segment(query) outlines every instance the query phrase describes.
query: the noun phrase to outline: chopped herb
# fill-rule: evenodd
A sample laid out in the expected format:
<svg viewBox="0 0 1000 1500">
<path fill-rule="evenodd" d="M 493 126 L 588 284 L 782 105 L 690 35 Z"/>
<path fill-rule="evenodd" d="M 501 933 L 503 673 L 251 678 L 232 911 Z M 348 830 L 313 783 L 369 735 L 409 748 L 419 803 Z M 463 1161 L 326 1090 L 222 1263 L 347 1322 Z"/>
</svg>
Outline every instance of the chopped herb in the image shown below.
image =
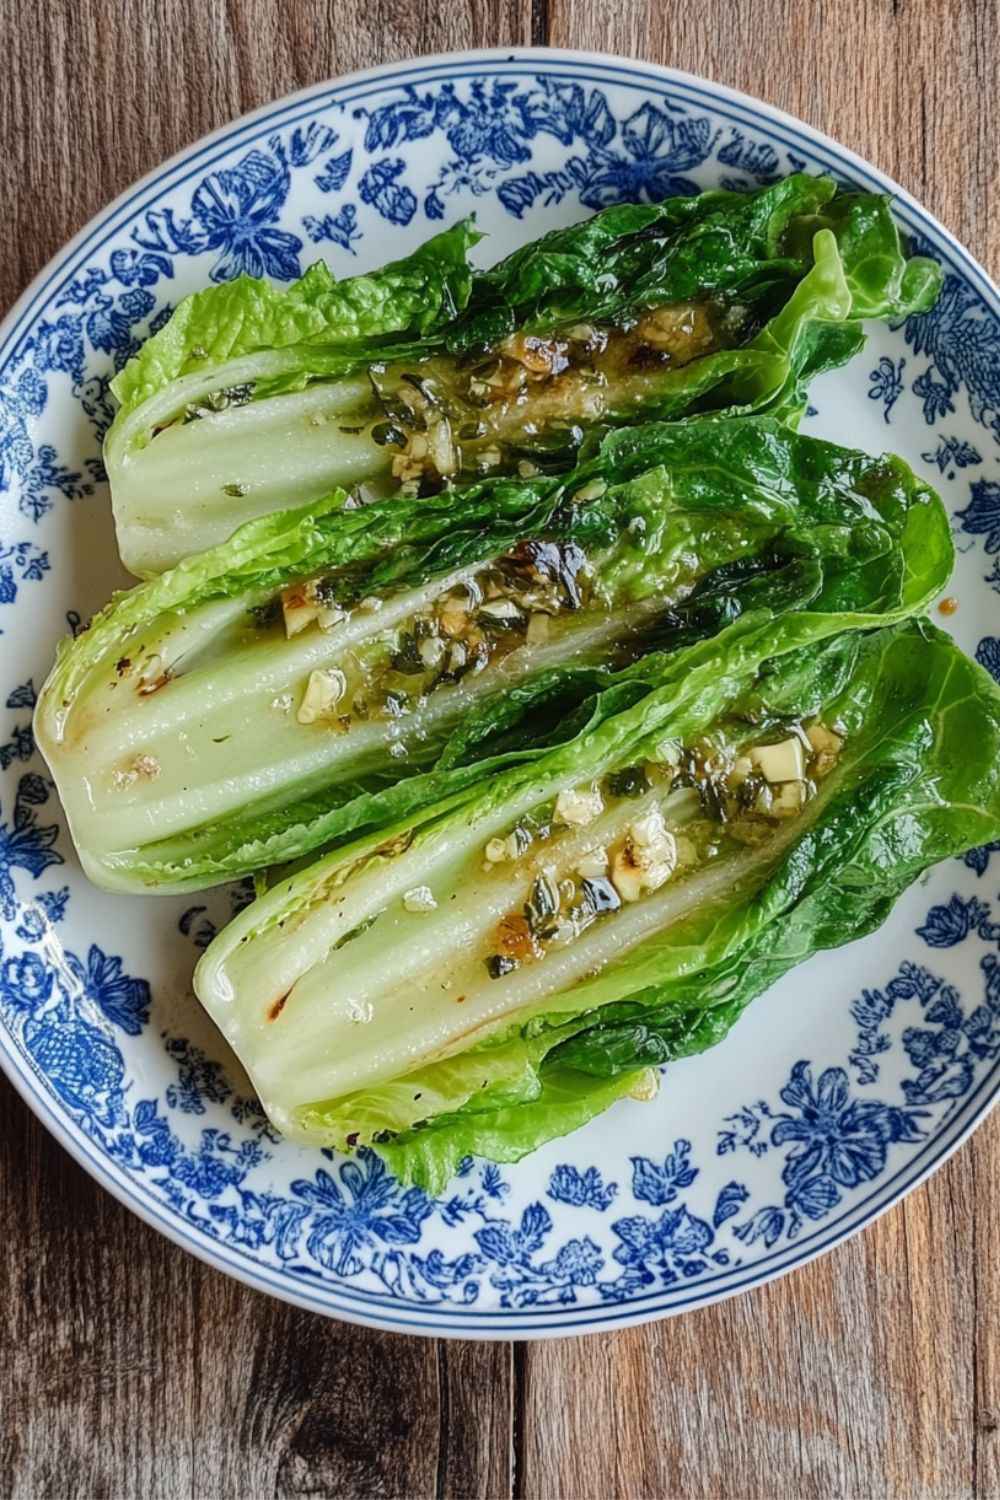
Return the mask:
<svg viewBox="0 0 1000 1500">
<path fill-rule="evenodd" d="M 532 541 L 522 542 L 510 552 L 504 562 L 506 569 L 534 581 L 543 581 L 555 584 L 563 591 L 568 608 L 578 609 L 583 602 L 579 576 L 588 561 L 583 550 L 576 542 Z"/>
<path fill-rule="evenodd" d="M 739 787 L 737 794 L 737 799 L 740 809 L 744 811 L 752 811 L 756 808 L 761 792 L 765 790 L 767 786 L 765 779 L 757 772 L 751 772 L 743 781 Z"/>
<path fill-rule="evenodd" d="M 399 634 L 397 649 L 391 656 L 391 665 L 394 670 L 405 675 L 424 674 L 428 669 L 420 652 L 418 638 L 415 631 L 404 631 Z"/>
<path fill-rule="evenodd" d="M 610 773 L 607 779 L 608 790 L 612 795 L 638 799 L 650 789 L 650 783 L 644 768 L 638 764 Z"/>
<path fill-rule="evenodd" d="M 725 823 L 730 820 L 729 810 L 727 806 L 725 785 L 713 777 L 706 777 L 699 781 L 697 788 L 702 805 L 709 817 L 718 822 Z"/>
<path fill-rule="evenodd" d="M 183 419 L 185 423 L 227 410 L 232 407 L 238 407 L 246 404 L 252 399 L 253 387 L 250 383 L 227 387 L 211 393 L 200 400 L 186 405 Z"/>
<path fill-rule="evenodd" d="M 510 973 L 518 967 L 518 960 L 510 956 L 495 954 L 486 959 L 486 967 L 491 978 L 497 979 Z"/>
<path fill-rule="evenodd" d="M 274 598 L 259 605 L 251 606 L 248 612 L 257 626 L 262 628 L 276 623 L 282 614 L 280 599 Z"/>
<path fill-rule="evenodd" d="M 331 951 L 339 950 L 369 929 L 377 919 L 377 916 L 372 916 L 360 923 L 335 942 Z"/>
<path fill-rule="evenodd" d="M 559 908 L 559 892 L 554 882 L 547 874 L 541 874 L 534 880 L 527 903 L 524 908 L 524 913 L 529 925 L 534 933 L 547 924 L 549 919 L 557 913 Z"/>
<path fill-rule="evenodd" d="M 384 421 L 374 425 L 371 431 L 372 440 L 380 446 L 392 445 L 401 447 L 405 447 L 407 440 L 404 430 L 390 421 Z"/>
<path fill-rule="evenodd" d="M 618 910 L 621 905 L 621 900 L 611 881 L 604 877 L 587 877 L 582 881 L 581 890 L 585 904 L 594 915 Z"/>
<path fill-rule="evenodd" d="M 403 372 L 401 380 L 416 390 L 430 406 L 436 406 L 440 404 L 428 381 L 411 372 Z"/>
</svg>

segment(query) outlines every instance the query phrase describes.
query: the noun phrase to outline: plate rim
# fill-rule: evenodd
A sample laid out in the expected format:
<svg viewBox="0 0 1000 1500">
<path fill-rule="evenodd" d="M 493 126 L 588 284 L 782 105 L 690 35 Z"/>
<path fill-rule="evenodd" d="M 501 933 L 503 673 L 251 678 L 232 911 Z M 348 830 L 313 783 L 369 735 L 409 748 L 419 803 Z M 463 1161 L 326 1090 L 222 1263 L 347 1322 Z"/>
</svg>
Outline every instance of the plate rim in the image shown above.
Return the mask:
<svg viewBox="0 0 1000 1500">
<path fill-rule="evenodd" d="M 257 1290 L 313 1312 L 357 1325 L 427 1337 L 514 1341 L 584 1335 L 637 1326 L 719 1303 L 783 1277 L 856 1235 L 928 1180 L 988 1117 L 1000 1097 L 1000 1063 L 938 1130 L 939 1150 L 898 1188 L 893 1183 L 913 1170 L 912 1159 L 870 1196 L 885 1199 L 870 1209 L 866 1200 L 846 1214 L 825 1239 L 798 1254 L 792 1248 L 781 1266 L 747 1267 L 744 1279 L 704 1295 L 658 1305 L 666 1292 L 651 1293 L 645 1308 L 633 1301 L 613 1306 L 477 1312 L 471 1307 L 445 1307 L 370 1298 L 344 1305 L 344 1287 L 324 1282 L 321 1299 L 308 1296 L 306 1286 L 282 1284 L 280 1271 L 251 1260 L 242 1265 L 229 1248 L 188 1234 L 188 1227 L 145 1201 L 129 1176 L 94 1151 L 72 1117 L 49 1100 L 35 1076 L 37 1070 L 14 1049 L 6 1026 L 0 1028 L 0 1066 L 28 1107 L 83 1170 L 148 1225 L 203 1262 Z M 557 64 L 594 67 L 606 77 L 617 69 L 622 84 L 646 81 L 679 87 L 709 108 L 727 102 L 758 117 L 762 125 L 799 137 L 892 195 L 903 216 L 931 229 L 1000 318 L 1000 291 L 988 272 L 945 225 L 887 173 L 835 139 L 779 107 L 720 82 L 662 64 L 585 49 L 538 47 L 491 47 L 433 53 L 337 75 L 265 103 L 187 144 L 137 179 L 87 221 L 42 267 L 0 322 L 0 372 L 18 348 L 21 325 L 42 293 L 84 246 L 103 231 L 115 232 L 115 219 L 149 188 L 167 191 L 175 170 L 201 160 L 217 146 L 236 146 L 241 135 L 270 116 L 286 117 L 300 104 L 311 106 L 370 82 L 377 87 L 467 66 Z"/>
</svg>

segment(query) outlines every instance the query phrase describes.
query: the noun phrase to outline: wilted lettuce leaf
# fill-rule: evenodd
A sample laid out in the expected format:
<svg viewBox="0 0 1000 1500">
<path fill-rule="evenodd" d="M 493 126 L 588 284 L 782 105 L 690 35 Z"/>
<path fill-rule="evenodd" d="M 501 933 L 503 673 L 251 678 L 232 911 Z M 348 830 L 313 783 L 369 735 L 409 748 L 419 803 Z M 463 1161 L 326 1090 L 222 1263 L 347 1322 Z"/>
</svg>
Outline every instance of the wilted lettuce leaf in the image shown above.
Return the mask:
<svg viewBox="0 0 1000 1500">
<path fill-rule="evenodd" d="M 466 219 L 428 240 L 409 256 L 375 271 L 337 282 L 324 262 L 316 261 L 299 280 L 284 287 L 246 275 L 189 295 L 179 304 L 164 327 L 150 338 L 111 383 L 125 414 L 176 379 L 264 350 L 285 351 L 285 359 L 276 361 L 285 375 L 292 369 L 310 369 L 313 357 L 299 345 L 339 346 L 396 335 L 420 336 L 453 318 L 467 300 L 472 279 L 467 252 L 480 237 Z M 344 367 L 358 361 L 353 352 Z"/>
<path fill-rule="evenodd" d="M 753 193 L 709 191 L 694 197 L 671 198 L 657 204 L 616 205 L 577 226 L 556 230 L 515 251 L 497 266 L 476 276 L 467 309 L 447 335 L 451 347 L 466 348 L 493 342 L 519 326 L 545 330 L 574 318 L 613 319 L 639 308 L 725 292 L 753 300 L 771 292 L 775 284 L 797 280 L 811 262 L 814 232 L 824 227 L 834 230 L 855 304 L 852 316 L 901 316 L 926 308 L 937 293 L 941 269 L 928 259 L 905 261 L 887 199 L 869 194 L 837 194 L 832 179 L 795 174 Z"/>
<path fill-rule="evenodd" d="M 714 639 L 645 663 L 646 693 L 624 708 L 613 690 L 595 703 L 590 726 L 572 741 L 293 875 L 238 917 L 210 947 L 195 976 L 198 994 L 240 1053 L 274 1122 L 295 1138 L 341 1147 L 372 1142 L 399 1175 L 438 1190 L 466 1153 L 510 1161 L 581 1122 L 642 1081 L 643 1070 L 719 1042 L 746 1004 L 798 961 L 863 935 L 884 920 L 898 896 L 930 864 L 996 837 L 1000 829 L 1000 692 L 987 674 L 925 620 L 869 632 L 838 632 L 838 617 L 805 612 L 762 622 L 747 615 Z M 493 910 L 476 851 L 503 820 L 551 805 L 552 795 L 658 753 L 665 735 L 683 745 L 734 721 L 767 726 L 790 717 L 836 724 L 844 742 L 837 764 L 806 811 L 746 849 L 733 844 L 717 863 L 604 921 L 589 949 L 559 949 L 501 982 L 475 977 L 476 921 Z M 408 918 L 395 903 L 423 879 L 435 893 L 436 910 Z M 350 996 L 368 1024 L 351 1029 L 330 1005 L 334 996 Z"/>
<path fill-rule="evenodd" d="M 845 268 L 845 277 L 851 293 L 854 317 L 900 321 L 931 306 L 939 293 L 943 275 L 939 262 L 920 256 L 905 258 L 900 251 L 899 235 L 892 217 L 891 200 L 879 195 L 846 192 L 831 199 L 811 217 L 807 213 L 796 220 L 789 233 L 789 247 L 805 254 L 814 234 L 823 227 L 835 233 Z"/>
<path fill-rule="evenodd" d="M 127 566 L 143 577 L 226 538 L 242 520 L 321 497 L 336 485 L 393 486 L 391 425 L 400 415 L 393 382 L 419 380 L 430 370 L 463 458 L 462 482 L 483 462 L 513 471 L 526 456 L 548 468 L 572 466 L 582 434 L 602 424 L 676 418 L 708 411 L 771 411 L 794 423 L 804 406 L 806 385 L 818 373 L 848 360 L 863 344 L 862 317 L 901 317 L 929 306 L 940 284 L 940 268 L 930 261 L 905 259 L 887 201 L 868 195 L 835 195 L 830 179 L 794 176 L 750 194 L 712 192 L 651 205 L 619 205 L 527 245 L 488 272 L 470 274 L 465 255 L 474 235 L 461 224 L 396 266 L 336 284 L 321 265 L 285 291 L 246 278 L 193 295 L 117 376 L 113 387 L 124 404 L 104 445 L 121 551 Z M 602 371 L 598 400 L 563 407 L 555 382 L 541 382 L 504 417 L 497 451 L 488 421 L 478 449 L 473 434 L 482 415 L 467 389 L 473 362 L 510 332 L 633 325 L 648 308 L 699 306 L 714 330 L 710 342 L 664 359 L 652 345 L 636 351 L 650 357 Z"/>
<path fill-rule="evenodd" d="M 197 888 L 305 854 L 359 830 L 397 819 L 575 731 L 605 689 L 621 702 L 645 691 L 642 664 L 621 674 L 621 650 L 671 652 L 711 636 L 748 612 L 766 619 L 792 609 L 842 615 L 844 624 L 870 625 L 917 610 L 946 583 L 952 556 L 947 521 L 937 496 L 897 458 L 874 458 L 794 433 L 769 418 L 642 426 L 610 434 L 594 457 L 567 477 L 483 481 L 461 493 L 344 509 L 340 497 L 248 523 L 229 541 L 114 599 L 76 640 L 65 643 L 38 705 L 37 737 L 54 770 L 81 854 L 95 880 L 122 888 Z M 594 574 L 595 603 L 577 619 L 583 632 L 605 610 L 622 624 L 583 654 L 571 627 L 557 657 L 524 655 L 498 675 L 482 674 L 448 712 L 410 737 L 402 760 L 381 736 L 358 759 L 357 727 L 342 735 L 274 715 L 274 673 L 308 646 L 308 638 L 261 640 L 236 628 L 302 576 L 322 575 L 345 607 L 371 598 L 411 609 L 458 570 L 494 559 L 525 539 L 547 539 L 584 553 Z M 336 664 L 335 633 L 328 649 L 318 629 L 312 655 L 281 690 L 300 700 L 310 666 Z M 129 778 L 128 750 L 155 758 L 156 776 Z M 136 672 L 153 656 L 165 680 L 150 697 Z M 373 610 L 366 632 L 378 636 L 386 616 Z M 193 753 L 176 759 L 178 733 Z M 265 649 L 267 672 L 253 667 Z"/>
</svg>

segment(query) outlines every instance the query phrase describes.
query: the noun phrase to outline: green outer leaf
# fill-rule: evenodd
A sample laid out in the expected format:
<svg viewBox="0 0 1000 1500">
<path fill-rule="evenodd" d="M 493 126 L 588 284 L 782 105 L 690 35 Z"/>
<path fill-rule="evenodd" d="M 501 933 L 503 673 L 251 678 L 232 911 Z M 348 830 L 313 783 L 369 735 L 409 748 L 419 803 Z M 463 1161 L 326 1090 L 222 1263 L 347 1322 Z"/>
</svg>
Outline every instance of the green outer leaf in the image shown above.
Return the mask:
<svg viewBox="0 0 1000 1500">
<path fill-rule="evenodd" d="M 757 284 L 800 275 L 808 263 L 808 249 L 797 259 L 784 251 L 782 240 L 793 216 L 817 214 L 836 191 L 832 179 L 796 174 L 750 194 L 710 191 L 694 197 L 673 197 L 656 204 L 613 205 L 580 224 L 551 232 L 519 249 L 490 270 L 476 275 L 468 308 L 447 333 L 448 346 L 459 351 L 495 342 L 521 325 L 538 330 L 579 317 L 605 319 L 658 302 L 683 301 L 723 292 L 748 292 Z"/>
<path fill-rule="evenodd" d="M 644 415 L 662 420 L 676 419 L 693 412 L 717 411 L 728 416 L 803 405 L 807 382 L 823 370 L 845 363 L 865 342 L 862 331 L 846 321 L 853 317 L 853 304 L 836 238 L 829 229 L 820 229 L 815 238 L 813 261 L 784 304 L 746 346 L 709 353 L 676 369 L 667 369 L 655 380 L 655 390 L 641 408 L 631 404 L 609 412 L 609 419 L 629 423 Z"/>
<path fill-rule="evenodd" d="M 411 255 L 374 272 L 336 282 L 324 262 L 315 262 L 298 281 L 281 288 L 267 281 L 246 276 L 192 294 L 181 302 L 166 325 L 149 339 L 112 382 L 112 391 L 128 413 L 171 381 L 191 371 L 224 362 L 264 348 L 279 349 L 302 343 L 336 344 L 400 333 L 423 335 L 454 316 L 467 300 L 472 282 L 467 252 L 481 237 L 465 219 L 425 243 Z"/>
<path fill-rule="evenodd" d="M 538 1065 L 554 1044 L 550 1036 L 529 1038 L 519 1034 L 511 1037 L 504 1045 L 486 1050 L 471 1050 L 418 1069 L 402 1077 L 318 1107 L 314 1124 L 345 1141 L 353 1134 L 367 1141 L 386 1131 L 399 1131 L 404 1123 L 410 1125 L 469 1105 L 476 1111 L 530 1102 L 542 1092 Z M 303 1125 L 308 1129 L 313 1123 L 311 1109 L 302 1110 Z M 485 1103 L 479 1098 L 485 1088 L 489 1094 Z M 566 1028 L 570 1036 L 575 1028 Z"/>
<path fill-rule="evenodd" d="M 853 303 L 853 318 L 877 318 L 898 321 L 927 310 L 937 298 L 944 278 L 941 264 L 924 256 L 905 259 L 888 197 L 862 193 L 841 193 L 825 205 L 812 221 L 805 215 L 790 228 L 789 240 L 800 247 L 808 235 L 822 226 L 836 234 Z"/>
<path fill-rule="evenodd" d="M 569 1068 L 551 1068 L 546 1072 L 537 1098 L 525 1103 L 500 1104 L 487 1111 L 458 1113 L 443 1127 L 410 1132 L 394 1142 L 383 1143 L 374 1148 L 401 1181 L 418 1184 L 433 1195 L 444 1191 L 465 1157 L 475 1155 L 499 1162 L 515 1162 L 548 1141 L 580 1128 L 630 1092 L 643 1077 L 642 1068 L 601 1080 Z"/>
<path fill-rule="evenodd" d="M 395 267 L 334 285 L 321 265 L 284 292 L 246 279 L 190 297 L 117 378 L 114 388 L 125 402 L 105 441 L 121 554 L 132 571 L 149 576 L 187 553 L 220 540 L 249 515 L 292 503 L 309 503 L 326 489 L 386 478 L 390 458 L 367 434 L 370 398 L 365 372 L 374 360 L 419 361 L 449 344 L 456 350 L 492 345 L 513 329 L 586 319 L 629 318 L 651 304 L 710 296 L 746 307 L 761 330 L 748 342 L 644 375 L 641 401 L 627 379 L 616 399 L 614 381 L 606 388 L 603 421 L 625 423 L 711 411 L 735 414 L 771 410 L 794 425 L 805 406 L 807 383 L 818 373 L 846 362 L 862 345 L 861 316 L 901 316 L 933 299 L 941 271 L 931 262 L 905 260 L 887 200 L 860 193 L 833 197 L 831 180 L 794 176 L 751 194 L 712 192 L 651 205 L 618 205 L 522 248 L 494 269 L 470 277 L 464 256 L 472 234 L 461 224 Z M 217 390 L 245 386 L 253 398 L 149 444 L 150 434 Z M 471 295 L 470 307 L 445 327 L 446 303 Z M 572 463 L 568 452 L 550 454 L 549 463 Z"/>
</svg>

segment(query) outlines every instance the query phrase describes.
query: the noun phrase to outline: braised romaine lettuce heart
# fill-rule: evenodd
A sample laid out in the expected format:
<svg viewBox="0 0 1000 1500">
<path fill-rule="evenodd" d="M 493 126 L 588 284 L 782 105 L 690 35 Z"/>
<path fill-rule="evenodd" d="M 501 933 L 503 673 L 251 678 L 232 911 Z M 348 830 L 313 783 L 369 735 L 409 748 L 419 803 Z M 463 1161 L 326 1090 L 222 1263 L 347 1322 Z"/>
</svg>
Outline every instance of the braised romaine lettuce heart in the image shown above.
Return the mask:
<svg viewBox="0 0 1000 1500">
<path fill-rule="evenodd" d="M 796 609 L 836 618 L 838 629 L 872 626 L 919 610 L 945 585 L 953 558 L 947 521 L 937 495 L 896 458 L 875 458 L 795 434 L 770 418 L 645 425 L 610 435 L 593 458 L 565 477 L 482 481 L 460 493 L 346 509 L 340 496 L 248 523 L 229 541 L 118 597 L 61 654 L 39 698 L 35 733 L 57 782 L 81 860 L 95 883 L 122 890 L 199 888 L 289 860 L 453 794 L 577 731 L 603 689 L 623 702 L 643 690 L 628 663 L 650 651 L 668 655 L 746 615 L 766 620 Z"/>
<path fill-rule="evenodd" d="M 337 284 L 321 263 L 284 291 L 247 277 L 187 297 L 112 382 L 122 406 L 104 444 L 120 549 L 126 567 L 146 577 L 228 537 L 241 522 L 351 486 L 360 496 L 421 493 L 481 475 L 570 468 L 587 433 L 604 424 L 675 418 L 706 410 L 771 411 L 795 418 L 811 377 L 850 358 L 863 344 L 862 317 L 903 317 L 931 305 L 941 280 L 936 263 L 904 256 L 887 200 L 870 195 L 838 195 L 831 180 L 797 175 L 747 195 L 718 191 L 653 204 L 616 206 L 528 245 L 488 272 L 472 273 L 466 257 L 477 236 L 465 223 L 436 237 L 406 260 Z"/>
<path fill-rule="evenodd" d="M 530 764 L 517 766 L 292 875 L 246 909 L 213 941 L 195 972 L 196 993 L 247 1067 L 271 1121 L 294 1140 L 347 1149 L 371 1144 L 401 1178 L 437 1192 L 468 1153 L 509 1162 L 585 1122 L 624 1094 L 650 1095 L 659 1065 L 721 1041 L 748 1002 L 811 953 L 856 939 L 882 922 L 903 890 L 932 863 L 1000 835 L 1000 689 L 926 620 L 868 632 L 840 632 L 837 616 L 801 613 L 761 622 L 745 616 L 713 639 L 636 665 L 645 690 L 628 708 L 599 697 L 586 731 Z"/>
</svg>

